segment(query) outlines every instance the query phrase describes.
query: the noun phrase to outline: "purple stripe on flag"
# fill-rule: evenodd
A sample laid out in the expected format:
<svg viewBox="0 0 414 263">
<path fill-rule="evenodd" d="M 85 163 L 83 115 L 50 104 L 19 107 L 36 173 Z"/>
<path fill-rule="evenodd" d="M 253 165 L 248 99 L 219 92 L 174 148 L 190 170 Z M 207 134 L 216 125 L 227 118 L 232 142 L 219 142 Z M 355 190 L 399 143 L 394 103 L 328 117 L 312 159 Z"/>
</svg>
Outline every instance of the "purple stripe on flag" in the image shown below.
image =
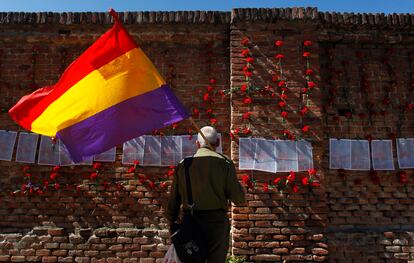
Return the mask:
<svg viewBox="0 0 414 263">
<path fill-rule="evenodd" d="M 71 126 L 59 131 L 57 135 L 65 145 L 74 161 L 78 162 L 85 158 L 105 151 L 113 147 L 131 139 L 175 123 L 189 117 L 189 115 L 187 111 L 176 97 L 168 85 L 164 85 L 159 88 L 126 100 Z"/>
</svg>

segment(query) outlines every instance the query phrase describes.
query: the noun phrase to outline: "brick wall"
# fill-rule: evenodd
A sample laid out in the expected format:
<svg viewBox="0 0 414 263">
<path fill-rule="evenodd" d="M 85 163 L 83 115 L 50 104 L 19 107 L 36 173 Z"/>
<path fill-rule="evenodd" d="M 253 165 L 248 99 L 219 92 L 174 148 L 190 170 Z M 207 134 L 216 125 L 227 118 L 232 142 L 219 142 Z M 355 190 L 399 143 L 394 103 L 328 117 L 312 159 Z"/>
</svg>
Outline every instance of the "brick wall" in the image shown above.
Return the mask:
<svg viewBox="0 0 414 263">
<path fill-rule="evenodd" d="M 383 139 L 398 137 L 414 137 L 413 113 L 405 108 L 412 102 L 412 83 L 414 32 L 414 17 L 410 15 L 352 14 L 322 13 L 313 8 L 287 8 L 283 9 L 236 9 L 231 12 L 127 12 L 119 14 L 128 30 L 172 86 L 177 95 L 191 111 L 200 111 L 194 116 L 201 126 L 217 119 L 216 127 L 224 136 L 224 152 L 238 163 L 238 138 L 246 136 L 280 139 L 288 138 L 287 130 L 298 139 L 304 138 L 312 142 L 317 181 L 322 185 L 316 187 L 304 186 L 301 179 L 308 173 L 297 173 L 296 180 L 280 192 L 272 182 L 277 178 L 286 179 L 287 173 L 238 172 L 242 179 L 246 174 L 256 184 L 247 194 L 247 206 L 231 207 L 232 237 L 231 254 L 256 262 L 306 261 L 347 262 L 407 262 L 414 259 L 413 179 L 409 177 L 407 185 L 399 183 L 396 171 L 372 173 L 328 170 L 328 138 Z M 161 182 L 169 183 L 168 168 L 140 168 L 133 174 L 120 162 L 122 149 L 118 146 L 116 163 L 105 163 L 96 182 L 88 177 L 95 169 L 85 166 L 62 168 L 56 181 L 60 186 L 59 191 L 54 188 L 55 182 L 48 179 L 52 168 L 32 165 L 30 171 L 34 182 L 42 184 L 44 180 L 50 181 L 48 189 L 44 194 L 9 195 L 26 181 L 22 171 L 23 165 L 13 162 L 0 162 L 0 261 L 12 262 L 161 262 L 168 245 L 168 233 L 162 211 L 168 196 L 168 189 Z M 40 86 L 54 84 L 63 69 L 111 25 L 110 17 L 103 13 L 0 13 L 0 109 L 0 129 L 22 130 L 10 120 L 6 112 L 19 98 Z M 184 121 L 176 127 L 163 130 L 163 134 L 187 134 L 191 123 Z M 245 76 L 247 62 L 242 50 L 248 50 L 250 78 Z M 279 107 L 282 93 L 287 95 L 285 107 Z M 316 82 L 316 86 L 304 92 L 308 81 Z M 219 90 L 233 91 L 228 96 L 222 97 Z M 307 79 L 304 72 L 311 67 L 313 74 Z M 279 65 L 276 54 L 285 55 Z M 299 114 L 305 105 L 308 109 L 307 114 Z M 281 47 L 274 46 L 277 40 L 284 41 Z M 304 47 L 304 41 L 312 41 L 312 46 Z M 252 87 L 246 91 L 239 90 L 244 85 Z M 206 92 L 213 99 L 204 102 Z M 286 118 L 280 117 L 283 110 L 289 114 Z M 310 52 L 310 58 L 303 57 L 303 52 Z M 311 128 L 306 133 L 302 129 L 307 125 Z M 287 83 L 279 86 L 281 79 Z M 207 92 L 210 85 L 215 90 Z M 211 108 L 214 114 L 206 113 Z"/>
</svg>

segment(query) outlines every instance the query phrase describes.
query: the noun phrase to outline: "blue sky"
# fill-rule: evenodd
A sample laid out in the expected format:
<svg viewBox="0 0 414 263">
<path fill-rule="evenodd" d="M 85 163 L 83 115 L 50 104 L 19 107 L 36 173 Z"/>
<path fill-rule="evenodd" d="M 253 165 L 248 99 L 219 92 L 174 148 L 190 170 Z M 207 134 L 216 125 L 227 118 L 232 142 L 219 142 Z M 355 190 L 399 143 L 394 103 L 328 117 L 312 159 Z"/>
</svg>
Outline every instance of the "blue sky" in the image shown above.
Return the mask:
<svg viewBox="0 0 414 263">
<path fill-rule="evenodd" d="M 22 11 L 26 12 L 47 11 L 61 12 L 70 11 L 106 11 L 111 7 L 118 11 L 162 11 L 166 10 L 170 11 L 183 10 L 219 10 L 226 11 L 239 7 L 295 7 L 316 6 L 321 11 L 356 12 L 412 13 L 414 13 L 414 0 L 272 0 L 194 0 L 192 1 L 186 0 L 92 0 L 0 0 L 0 11 Z"/>
</svg>

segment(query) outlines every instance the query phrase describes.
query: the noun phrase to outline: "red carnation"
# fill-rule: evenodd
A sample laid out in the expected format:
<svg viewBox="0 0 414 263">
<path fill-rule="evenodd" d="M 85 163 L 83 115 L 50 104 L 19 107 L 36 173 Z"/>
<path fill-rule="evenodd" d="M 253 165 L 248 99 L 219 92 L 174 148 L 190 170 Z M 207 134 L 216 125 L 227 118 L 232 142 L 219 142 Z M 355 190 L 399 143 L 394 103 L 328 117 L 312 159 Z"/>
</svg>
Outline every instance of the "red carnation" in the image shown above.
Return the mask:
<svg viewBox="0 0 414 263">
<path fill-rule="evenodd" d="M 253 73 L 250 71 L 245 71 L 244 73 L 245 77 L 251 77 Z"/>
<path fill-rule="evenodd" d="M 307 52 L 303 52 L 303 57 L 310 57 L 310 54 L 312 53 L 305 51 Z"/>
<path fill-rule="evenodd" d="M 25 177 L 31 178 L 30 177 L 33 175 L 30 173 L 25 173 Z"/>
<path fill-rule="evenodd" d="M 30 166 L 26 165 L 25 166 L 24 165 L 22 169 L 25 174 L 30 168 Z"/>
<path fill-rule="evenodd" d="M 252 62 L 253 64 L 254 60 L 252 57 L 247 57 L 246 60 L 246 62 L 251 64 Z"/>
<path fill-rule="evenodd" d="M 249 54 L 249 50 L 247 49 L 243 49 L 245 50 L 242 50 L 241 54 L 243 57 L 247 57 Z"/>
<path fill-rule="evenodd" d="M 286 83 L 286 82 L 282 80 L 278 82 L 278 87 L 281 87 L 285 85 Z"/>
<path fill-rule="evenodd" d="M 302 185 L 309 185 L 309 179 L 306 175 L 305 177 L 303 177 L 301 181 L 302 181 Z"/>
<path fill-rule="evenodd" d="M 250 97 L 246 97 L 243 99 L 243 103 L 248 105 L 252 103 L 252 99 Z"/>
<path fill-rule="evenodd" d="M 280 47 L 284 44 L 283 41 L 279 40 L 277 40 L 276 42 L 275 40 L 275 45 L 276 47 Z"/>
<path fill-rule="evenodd" d="M 282 118 L 287 118 L 288 114 L 288 112 L 286 111 L 282 111 L 281 114 Z"/>
<path fill-rule="evenodd" d="M 290 172 L 287 178 L 288 182 L 291 183 L 295 180 L 296 176 L 295 172 L 294 171 L 290 171 Z"/>
<path fill-rule="evenodd" d="M 272 76 L 272 81 L 274 82 L 278 82 L 279 81 L 279 77 L 275 75 Z"/>
<path fill-rule="evenodd" d="M 273 182 L 275 185 L 279 183 L 281 181 L 281 177 L 276 177 L 278 178 L 275 178 Z"/>
<path fill-rule="evenodd" d="M 247 72 L 249 70 L 249 66 L 247 65 L 245 66 L 244 66 L 242 70 L 243 72 Z"/>
<path fill-rule="evenodd" d="M 173 176 L 175 172 L 175 170 L 173 169 L 171 170 L 169 170 L 167 174 L 169 177 Z"/>
<path fill-rule="evenodd" d="M 56 176 L 57 178 L 58 173 L 51 173 L 50 176 L 50 180 L 55 180 Z"/>
<path fill-rule="evenodd" d="M 316 175 L 316 171 L 317 173 L 316 169 L 310 169 L 309 168 L 308 173 L 311 177 L 311 175 Z"/>
<path fill-rule="evenodd" d="M 279 103 L 279 107 L 284 108 L 286 106 L 286 102 L 284 101 L 280 101 Z"/>
<path fill-rule="evenodd" d="M 55 190 L 59 190 L 60 186 L 60 184 L 59 183 L 55 183 L 54 186 Z"/>
<path fill-rule="evenodd" d="M 209 85 L 208 87 L 207 85 L 207 91 L 210 92 L 214 90 L 214 87 L 213 87 Z"/>
<path fill-rule="evenodd" d="M 59 171 L 61 167 L 59 166 L 54 166 L 53 169 L 54 173 L 55 172 Z"/>
<path fill-rule="evenodd" d="M 312 187 L 319 187 L 320 186 L 320 182 L 316 181 L 313 181 L 311 184 Z"/>
<path fill-rule="evenodd" d="M 90 178 L 91 180 L 95 180 L 98 176 L 98 173 L 94 172 L 90 174 Z"/>
<path fill-rule="evenodd" d="M 209 93 L 205 93 L 203 96 L 203 101 L 207 102 L 208 101 L 210 100 L 210 96 Z"/>
<path fill-rule="evenodd" d="M 245 84 L 243 84 L 240 89 L 243 93 L 244 92 L 247 90 L 247 85 Z"/>
<path fill-rule="evenodd" d="M 148 184 L 151 189 L 155 188 L 155 184 L 152 180 L 148 180 Z"/>
<path fill-rule="evenodd" d="M 307 84 L 308 88 L 312 88 L 316 87 L 316 84 L 312 81 L 311 81 L 307 82 Z"/>
<path fill-rule="evenodd" d="M 282 54 L 278 54 L 274 57 L 277 59 L 283 59 L 285 56 Z"/>
<path fill-rule="evenodd" d="M 263 187 L 262 185 L 263 189 L 264 190 L 262 191 L 267 192 L 269 191 L 269 187 L 268 183 L 263 183 Z"/>
<path fill-rule="evenodd" d="M 215 125 L 217 123 L 217 119 L 215 118 L 211 118 L 210 121 L 211 125 Z"/>
<path fill-rule="evenodd" d="M 243 130 L 243 134 L 248 135 L 252 133 L 253 132 L 249 129 L 251 128 L 244 128 Z"/>
<path fill-rule="evenodd" d="M 132 167 L 129 167 L 128 172 L 129 173 L 134 173 L 136 169 L 134 166 L 130 166 Z"/>
<path fill-rule="evenodd" d="M 399 171 L 397 174 L 399 181 L 401 184 L 405 184 L 408 183 L 408 177 L 407 173 L 403 171 Z"/>
<path fill-rule="evenodd" d="M 214 79 L 210 79 L 210 83 L 212 84 L 216 84 L 216 80 Z"/>
<path fill-rule="evenodd" d="M 298 186 L 295 184 L 294 183 L 293 188 L 294 193 L 297 193 L 299 190 Z"/>
<path fill-rule="evenodd" d="M 213 110 L 210 108 L 209 107 L 206 111 L 207 116 L 208 115 L 212 115 L 213 114 Z"/>
<path fill-rule="evenodd" d="M 304 106 L 299 112 L 300 115 L 303 116 L 307 113 L 308 109 L 308 107 Z"/>
<path fill-rule="evenodd" d="M 314 71 L 312 69 L 308 69 L 305 71 L 305 75 L 309 75 L 307 76 L 312 75 L 313 75 Z"/>
<path fill-rule="evenodd" d="M 306 132 L 305 133 L 309 131 L 310 127 L 309 125 L 306 125 L 302 127 L 302 132 Z"/>
<path fill-rule="evenodd" d="M 241 40 L 241 45 L 245 46 L 249 44 L 249 39 L 246 37 Z"/>
<path fill-rule="evenodd" d="M 102 164 L 98 162 L 97 162 L 93 164 L 93 168 L 97 170 L 99 170 L 102 166 Z"/>
<path fill-rule="evenodd" d="M 304 41 L 303 45 L 306 47 L 308 47 L 312 45 L 312 41 L 307 40 L 305 41 Z"/>
<path fill-rule="evenodd" d="M 198 117 L 200 112 L 196 107 L 195 109 L 194 107 L 193 112 L 194 117 Z"/>
<path fill-rule="evenodd" d="M 178 128 L 178 123 L 174 123 L 173 125 L 172 123 L 172 129 L 174 130 Z"/>
<path fill-rule="evenodd" d="M 287 95 L 284 93 L 283 92 L 280 96 L 280 97 L 282 100 L 286 100 L 287 99 Z"/>
<path fill-rule="evenodd" d="M 242 118 L 245 120 L 249 119 L 251 114 L 251 112 L 247 112 L 243 114 Z"/>
</svg>

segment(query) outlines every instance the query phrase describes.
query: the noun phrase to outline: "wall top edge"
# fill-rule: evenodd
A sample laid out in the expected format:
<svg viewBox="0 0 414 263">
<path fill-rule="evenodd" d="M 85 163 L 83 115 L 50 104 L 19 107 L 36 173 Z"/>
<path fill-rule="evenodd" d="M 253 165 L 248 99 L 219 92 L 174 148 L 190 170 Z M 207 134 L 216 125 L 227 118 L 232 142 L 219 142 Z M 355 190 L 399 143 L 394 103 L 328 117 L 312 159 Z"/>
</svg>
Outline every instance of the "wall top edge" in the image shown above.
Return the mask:
<svg viewBox="0 0 414 263">
<path fill-rule="evenodd" d="M 357 25 L 390 26 L 414 26 L 414 14 L 404 13 L 394 13 L 390 14 L 378 13 L 359 13 L 319 12 L 316 7 L 293 7 L 289 8 L 238 8 L 234 9 L 230 12 L 214 11 L 140 11 L 136 12 L 128 11 L 118 13 L 120 19 L 123 23 L 127 24 L 226 24 L 242 22 L 275 22 L 283 20 L 292 21 L 304 21 L 319 24 Z M 62 25 L 81 24 L 88 24 L 107 25 L 112 24 L 112 19 L 108 12 L 64 12 L 60 13 L 52 12 L 0 12 L 0 25 L 9 25 L 58 24 Z"/>
</svg>

